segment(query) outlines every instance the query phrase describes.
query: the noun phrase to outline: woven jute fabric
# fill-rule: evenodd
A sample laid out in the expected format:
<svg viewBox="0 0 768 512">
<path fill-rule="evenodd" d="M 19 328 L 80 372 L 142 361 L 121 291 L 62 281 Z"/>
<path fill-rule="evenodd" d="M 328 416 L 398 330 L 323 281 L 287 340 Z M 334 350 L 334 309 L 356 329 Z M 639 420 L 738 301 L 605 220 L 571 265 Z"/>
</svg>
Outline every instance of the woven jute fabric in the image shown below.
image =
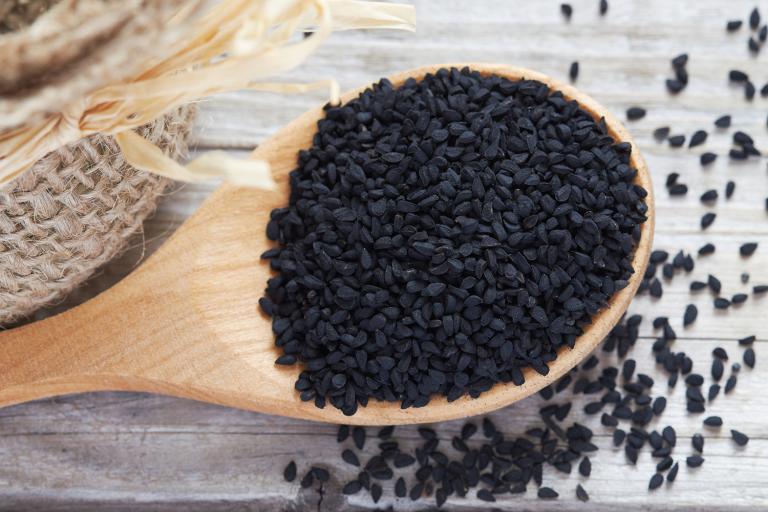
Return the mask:
<svg viewBox="0 0 768 512">
<path fill-rule="evenodd" d="M 113 137 L 97 134 L 57 150 L 36 163 L 30 170 L 0 189 L 0 326 L 25 318 L 39 308 L 59 301 L 94 273 L 97 269 L 124 249 L 128 238 L 139 230 L 145 218 L 154 210 L 158 198 L 169 184 L 169 180 L 132 168 L 126 164 Z M 191 107 L 182 107 L 138 130 L 143 136 L 160 147 L 171 157 L 179 159 L 185 154 L 189 123 L 194 113 Z"/>
</svg>

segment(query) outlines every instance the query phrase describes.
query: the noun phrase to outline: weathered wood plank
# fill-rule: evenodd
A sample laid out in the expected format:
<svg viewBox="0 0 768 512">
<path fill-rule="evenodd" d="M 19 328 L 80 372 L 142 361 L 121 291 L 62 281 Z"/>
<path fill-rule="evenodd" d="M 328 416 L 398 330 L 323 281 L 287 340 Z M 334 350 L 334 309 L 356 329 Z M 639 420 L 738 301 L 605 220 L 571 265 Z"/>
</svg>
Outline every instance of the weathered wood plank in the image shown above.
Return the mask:
<svg viewBox="0 0 768 512">
<path fill-rule="evenodd" d="M 751 59 L 746 48 L 746 29 L 730 36 L 724 32 L 725 19 L 745 17 L 758 2 L 766 15 L 768 4 L 751 0 L 702 0 L 690 2 L 611 0 L 608 16 L 599 18 L 594 0 L 572 0 L 575 12 L 571 23 L 563 22 L 557 2 L 418 0 L 419 32 L 349 32 L 335 35 L 299 69 L 283 78 L 305 81 L 334 76 L 345 90 L 403 69 L 434 62 L 495 61 L 525 66 L 565 79 L 569 63 L 579 59 L 582 71 L 577 85 L 619 115 L 632 104 L 648 108 L 647 118 L 628 124 L 648 162 L 655 180 L 658 220 L 655 246 L 662 249 L 694 251 L 706 241 L 718 245 L 715 257 L 697 258 L 694 273 L 677 275 L 660 301 L 639 297 L 630 309 L 646 317 L 634 353 L 639 370 L 656 378 L 654 392 L 667 392 L 665 379 L 649 355 L 654 334 L 649 321 L 656 315 L 669 316 L 679 338 L 674 346 L 692 356 L 696 370 L 708 376 L 713 347 L 726 347 L 733 361 L 740 361 L 742 350 L 734 340 L 748 334 L 757 334 L 758 367 L 752 371 L 743 368 L 734 394 L 716 399 L 710 413 L 722 415 L 727 425 L 707 438 L 704 467 L 694 470 L 682 469 L 674 488 L 645 491 L 654 467 L 646 452 L 634 468 L 612 447 L 596 416 L 584 421 L 595 429 L 599 448 L 591 478 L 584 484 L 593 498 L 589 505 L 578 504 L 572 494 L 579 477 L 546 473 L 545 480 L 562 493 L 556 504 L 538 500 L 532 495 L 507 497 L 495 505 L 506 510 L 673 510 L 768 510 L 768 397 L 765 393 L 761 355 L 768 339 L 764 318 L 768 297 L 754 299 L 726 313 L 713 310 L 710 292 L 688 295 L 688 282 L 714 273 L 723 281 L 724 297 L 768 281 L 768 216 L 763 208 L 768 192 L 764 158 L 732 166 L 725 157 L 735 128 L 753 133 L 759 146 L 768 148 L 765 99 L 744 102 L 741 90 L 727 83 L 727 71 L 735 67 L 749 72 L 759 87 L 768 79 L 763 55 Z M 169 398 L 139 394 L 102 393 L 57 398 L 0 410 L 0 510 L 44 510 L 61 511 L 149 509 L 154 510 L 317 510 L 317 495 L 284 483 L 279 474 L 288 459 L 323 461 L 335 468 L 340 479 L 352 477 L 339 458 L 332 427 Z M 327 100 L 326 92 L 286 97 L 249 91 L 227 94 L 203 101 L 193 137 L 198 148 L 231 148 L 242 155 L 300 113 Z M 165 199 L 129 252 L 112 263 L 59 309 L 81 302 L 120 279 L 152 252 L 207 196 L 215 184 L 185 185 Z M 691 453 L 689 436 L 702 430 L 701 417 L 684 412 L 684 385 L 677 385 L 660 425 L 673 424 L 681 437 L 674 455 L 682 459 Z M 538 395 L 492 415 L 503 431 L 518 434 L 538 423 L 538 410 L 545 402 Z M 672 149 L 653 140 L 652 129 L 664 125 L 689 136 L 696 128 L 711 131 L 707 144 L 693 149 Z M 722 188 L 728 178 L 738 182 L 733 200 L 716 202 L 717 221 L 703 234 L 698 227 L 699 217 L 708 210 L 697 199 L 706 188 Z M 687 50 L 691 82 L 685 92 L 673 98 L 667 95 L 662 81 L 671 74 L 669 59 Z M 328 492 L 321 510 L 358 510 L 374 508 L 368 497 L 344 498 Z M 669 198 L 663 186 L 667 172 L 678 171 L 691 190 L 686 198 Z M 699 306 L 698 321 L 688 329 L 681 328 L 683 308 L 691 301 Z M 752 436 L 749 446 L 739 451 L 727 437 L 731 426 Z M 738 246 L 747 240 L 762 243 L 756 254 L 747 261 L 738 256 Z M 714 130 L 712 120 L 724 113 L 733 113 L 734 127 L 726 132 Z M 449 502 L 451 510 L 481 510 L 482 503 L 474 499 Z M 721 155 L 712 167 L 701 169 L 697 155 L 710 150 Z M 461 421 L 439 425 L 440 436 L 447 440 L 460 429 Z M 400 510 L 422 509 L 408 500 L 387 501 Z M 397 435 L 410 444 L 417 438 L 413 428 L 401 428 Z M 740 284 L 739 275 L 746 269 L 753 275 L 748 286 Z M 574 412 L 589 398 L 578 396 Z M 391 482 L 384 494 L 391 497 Z"/>
</svg>

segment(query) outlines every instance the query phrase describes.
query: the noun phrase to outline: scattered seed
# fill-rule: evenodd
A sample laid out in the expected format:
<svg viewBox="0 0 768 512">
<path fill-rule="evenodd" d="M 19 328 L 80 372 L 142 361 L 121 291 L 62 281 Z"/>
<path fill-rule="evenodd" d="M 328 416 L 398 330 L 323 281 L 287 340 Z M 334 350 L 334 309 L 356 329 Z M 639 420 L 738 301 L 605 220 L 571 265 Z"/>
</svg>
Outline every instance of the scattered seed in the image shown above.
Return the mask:
<svg viewBox="0 0 768 512">
<path fill-rule="evenodd" d="M 669 194 L 673 196 L 679 196 L 687 194 L 688 190 L 687 185 L 679 183 L 675 183 L 669 187 Z"/>
<path fill-rule="evenodd" d="M 741 256 L 748 257 L 752 255 L 756 251 L 758 244 L 754 242 L 750 242 L 741 245 L 739 251 Z"/>
<path fill-rule="evenodd" d="M 723 310 L 723 309 L 727 309 L 730 307 L 731 303 L 728 299 L 722 297 L 718 297 L 714 299 L 713 303 L 715 308 Z"/>
<path fill-rule="evenodd" d="M 723 425 L 722 419 L 718 416 L 709 416 L 703 421 L 704 425 L 711 427 L 719 427 Z"/>
<path fill-rule="evenodd" d="M 357 448 L 361 450 L 364 448 L 366 437 L 366 430 L 362 427 L 357 426 L 352 428 L 352 435 L 354 443 Z"/>
<path fill-rule="evenodd" d="M 729 394 L 735 387 L 737 383 L 737 379 L 736 375 L 732 375 L 727 379 L 726 384 L 724 389 L 724 393 Z"/>
<path fill-rule="evenodd" d="M 345 449 L 342 453 L 342 459 L 349 464 L 355 466 L 361 466 L 358 458 L 353 451 L 349 450 L 350 449 Z"/>
<path fill-rule="evenodd" d="M 660 473 L 655 473 L 651 478 L 649 482 L 649 487 L 648 485 L 649 490 L 654 490 L 661 486 L 663 484 L 664 480 L 664 476 Z"/>
<path fill-rule="evenodd" d="M 569 76 L 570 80 L 574 82 L 577 80 L 579 73 L 579 62 L 577 61 L 573 61 L 575 62 L 572 62 L 569 68 Z"/>
<path fill-rule="evenodd" d="M 477 498 L 481 500 L 481 501 L 490 502 L 494 502 L 497 500 L 496 499 L 492 493 L 487 489 L 479 489 L 476 494 Z"/>
<path fill-rule="evenodd" d="M 714 188 L 703 193 L 700 197 L 701 202 L 705 203 L 709 203 L 715 201 L 718 197 L 718 192 Z"/>
<path fill-rule="evenodd" d="M 599 12 L 601 16 L 605 15 L 607 13 L 609 5 L 607 0 L 600 0 L 599 3 Z"/>
<path fill-rule="evenodd" d="M 708 135 L 706 131 L 702 130 L 697 130 L 691 137 L 689 144 L 689 148 L 695 147 L 700 145 L 706 142 Z"/>
<path fill-rule="evenodd" d="M 726 25 L 726 29 L 728 32 L 732 32 L 736 31 L 741 28 L 742 24 L 743 24 L 742 20 L 729 20 Z"/>
<path fill-rule="evenodd" d="M 701 219 L 701 222 L 700 222 L 702 230 L 707 229 L 714 221 L 716 217 L 716 214 L 712 212 L 707 212 L 709 213 L 704 214 Z"/>
<path fill-rule="evenodd" d="M 638 120 L 646 116 L 646 110 L 640 107 L 631 107 L 627 110 L 626 115 L 628 120 Z"/>
<path fill-rule="evenodd" d="M 537 493 L 538 497 L 542 499 L 556 499 L 559 495 L 554 489 L 547 487 L 540 487 Z"/>
<path fill-rule="evenodd" d="M 737 445 L 741 446 L 745 446 L 749 441 L 749 437 L 745 434 L 738 431 L 731 429 L 731 435 L 732 439 L 736 442 Z"/>
<path fill-rule="evenodd" d="M 572 16 L 573 12 L 573 9 L 571 5 L 567 3 L 563 3 L 560 5 L 560 9 L 562 14 L 566 19 L 566 20 L 570 20 Z"/>
<path fill-rule="evenodd" d="M 667 139 L 671 147 L 680 147 L 684 145 L 686 140 L 686 136 L 681 134 L 682 135 L 677 135 L 671 136 Z"/>
<path fill-rule="evenodd" d="M 684 326 L 687 326 L 693 323 L 696 319 L 698 311 L 695 305 L 689 304 L 686 308 L 683 319 Z"/>
<path fill-rule="evenodd" d="M 653 131 L 653 136 L 657 141 L 661 141 L 666 140 L 670 133 L 670 127 L 666 126 L 661 127 L 657 128 Z"/>
<path fill-rule="evenodd" d="M 760 23 L 760 19 L 761 19 L 759 11 L 757 7 L 755 7 L 751 12 L 749 18 L 749 24 L 752 29 L 755 30 L 759 27 Z"/>
<path fill-rule="evenodd" d="M 283 474 L 285 481 L 289 482 L 293 482 L 297 475 L 297 469 L 296 465 L 294 461 L 290 461 L 284 470 Z"/>
<path fill-rule="evenodd" d="M 756 335 L 751 335 L 740 339 L 738 341 L 740 345 L 749 345 L 753 344 L 756 339 Z"/>
<path fill-rule="evenodd" d="M 730 127 L 731 123 L 731 116 L 726 114 L 716 119 L 714 123 L 716 127 L 721 128 L 726 128 Z"/>
<path fill-rule="evenodd" d="M 736 83 L 746 83 L 749 79 L 748 74 L 740 70 L 734 70 L 729 71 L 729 80 Z"/>
<path fill-rule="evenodd" d="M 715 153 L 710 152 L 706 152 L 701 154 L 700 159 L 700 163 L 703 167 L 712 163 L 716 160 L 717 156 Z"/>
<path fill-rule="evenodd" d="M 695 468 L 699 467 L 703 464 L 704 460 L 700 455 L 694 455 L 687 457 L 686 462 L 688 466 L 688 467 Z"/>
<path fill-rule="evenodd" d="M 589 501 L 589 496 L 587 492 L 583 487 L 581 484 L 577 484 L 576 491 L 576 496 L 580 501 L 585 502 Z"/>
<path fill-rule="evenodd" d="M 743 357 L 744 364 L 750 368 L 754 368 L 755 364 L 755 352 L 753 348 L 749 348 L 744 352 Z"/>
<path fill-rule="evenodd" d="M 704 437 L 700 434 L 694 434 L 692 437 L 692 444 L 694 449 L 700 453 L 703 453 L 704 443 Z"/>
<path fill-rule="evenodd" d="M 768 292 L 768 285 L 757 285 L 753 287 L 753 293 L 756 294 L 763 294 L 767 292 Z"/>
</svg>

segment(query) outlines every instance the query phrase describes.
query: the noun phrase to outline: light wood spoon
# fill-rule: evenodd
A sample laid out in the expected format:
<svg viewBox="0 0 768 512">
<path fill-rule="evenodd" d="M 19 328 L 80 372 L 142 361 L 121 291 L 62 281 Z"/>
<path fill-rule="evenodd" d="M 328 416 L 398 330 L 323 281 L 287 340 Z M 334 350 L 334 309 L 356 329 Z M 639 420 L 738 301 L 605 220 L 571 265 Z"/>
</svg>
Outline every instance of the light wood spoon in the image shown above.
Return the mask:
<svg viewBox="0 0 768 512">
<path fill-rule="evenodd" d="M 543 81 L 578 102 L 595 116 L 604 116 L 612 135 L 619 140 L 632 142 L 632 165 L 639 171 L 637 180 L 648 192 L 649 213 L 633 262 L 636 271 L 626 288 L 618 292 L 571 349 L 563 348 L 545 376 L 526 370 L 524 385 L 498 384 L 476 399 L 462 398 L 449 404 L 443 397 L 435 397 L 427 407 L 401 409 L 398 403 L 373 401 L 349 418 L 330 405 L 318 410 L 312 402 L 302 402 L 293 387 L 300 368 L 274 365 L 279 354 L 274 345 L 270 319 L 261 312 L 257 304 L 270 275 L 269 265 L 259 257 L 271 245 L 264 233 L 271 209 L 286 205 L 288 198 L 288 173 L 295 168 L 298 150 L 309 147 L 323 109 L 317 108 L 300 116 L 259 147 L 252 156 L 269 161 L 279 189 L 269 192 L 223 185 L 200 208 L 154 255 L 121 282 L 87 303 L 53 317 L 0 333 L 0 406 L 69 393 L 110 390 L 154 392 L 262 412 L 319 421 L 367 425 L 421 423 L 460 418 L 492 411 L 528 396 L 556 380 L 585 358 L 605 337 L 627 309 L 644 273 L 650 252 L 654 220 L 652 189 L 648 169 L 628 132 L 609 112 L 577 89 L 530 70 L 500 65 L 470 64 L 472 69 L 513 79 L 528 78 Z M 442 67 L 464 67 L 465 63 L 423 67 L 389 77 L 396 86 L 409 77 L 419 78 Z M 343 94 L 342 101 L 349 101 L 366 88 L 362 88 Z"/>
</svg>

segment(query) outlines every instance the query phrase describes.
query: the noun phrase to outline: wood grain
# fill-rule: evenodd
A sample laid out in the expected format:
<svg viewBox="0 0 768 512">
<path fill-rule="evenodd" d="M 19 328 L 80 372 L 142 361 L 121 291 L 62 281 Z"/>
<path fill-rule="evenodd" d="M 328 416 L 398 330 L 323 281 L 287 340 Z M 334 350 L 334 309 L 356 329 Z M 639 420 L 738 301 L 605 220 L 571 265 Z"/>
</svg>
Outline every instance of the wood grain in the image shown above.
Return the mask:
<svg viewBox="0 0 768 512">
<path fill-rule="evenodd" d="M 736 338 L 756 333 L 757 369 L 742 372 L 734 395 L 718 398 L 711 411 L 722 416 L 727 424 L 706 443 L 704 465 L 696 471 L 682 469 L 674 487 L 651 493 L 645 491 L 654 466 L 645 453 L 635 468 L 606 445 L 605 432 L 591 417 L 601 448 L 593 462 L 593 475 L 585 484 L 593 499 L 585 506 L 572 496 L 578 477 L 563 479 L 549 472 L 544 476 L 562 495 L 556 504 L 536 500 L 531 494 L 495 504 L 502 510 L 592 510 L 663 511 L 768 510 L 768 406 L 762 357 L 768 336 L 764 319 L 768 298 L 754 299 L 726 313 L 713 311 L 709 292 L 690 297 L 687 283 L 715 272 L 728 294 L 750 288 L 739 281 L 740 272 L 750 270 L 751 284 L 768 281 L 768 218 L 763 205 L 768 193 L 765 157 L 740 165 L 730 165 L 724 156 L 735 128 L 751 132 L 761 147 L 768 148 L 765 125 L 768 103 L 759 97 L 750 104 L 726 81 L 729 68 L 745 69 L 760 87 L 767 80 L 765 48 L 758 58 L 748 56 L 745 30 L 729 35 L 724 32 L 725 19 L 744 18 L 757 5 L 768 14 L 765 0 L 706 0 L 671 2 L 667 0 L 611 0 L 608 16 L 599 18 L 596 0 L 571 0 L 575 12 L 570 24 L 562 21 L 558 1 L 486 0 L 418 0 L 418 33 L 350 32 L 336 35 L 298 71 L 285 78 L 307 80 L 335 76 L 344 90 L 396 71 L 428 63 L 461 60 L 507 62 L 565 79 L 570 61 L 579 60 L 582 72 L 576 85 L 623 118 L 624 109 L 635 104 L 649 108 L 645 119 L 627 124 L 647 161 L 656 186 L 657 221 L 656 248 L 694 250 L 707 241 L 717 244 L 717 256 L 699 259 L 691 276 L 680 275 L 667 285 L 660 302 L 640 296 L 629 309 L 646 316 L 634 355 L 640 370 L 656 378 L 655 393 L 667 390 L 649 355 L 653 334 L 648 322 L 656 315 L 669 315 L 679 337 L 674 347 L 691 355 L 698 371 L 707 373 L 714 346 L 724 346 L 735 361 L 742 357 Z M 317 498 L 283 482 L 279 473 L 290 458 L 322 461 L 339 468 L 339 479 L 351 477 L 339 460 L 332 427 L 152 395 L 101 393 L 46 400 L 0 410 L 0 510 L 317 510 Z M 244 155 L 300 113 L 326 99 L 323 93 L 290 97 L 244 92 L 205 100 L 195 134 L 199 149 L 225 147 Z M 113 264 L 62 309 L 88 297 L 124 276 L 200 205 L 215 185 L 186 185 L 165 200 L 132 251 Z M 692 454 L 687 437 L 702 430 L 699 416 L 687 416 L 680 385 L 672 395 L 660 426 L 672 423 L 683 437 L 675 453 L 676 459 Z M 544 402 L 536 395 L 492 415 L 505 432 L 518 433 L 537 423 L 537 410 Z M 653 129 L 664 124 L 688 135 L 700 128 L 711 131 L 707 144 L 696 149 L 672 149 L 651 139 Z M 703 234 L 697 220 L 709 209 L 700 204 L 697 196 L 711 186 L 721 190 L 727 178 L 737 181 L 735 198 L 717 203 L 718 220 Z M 684 50 L 690 54 L 688 89 L 673 99 L 665 93 L 663 79 L 672 75 L 668 60 Z M 666 173 L 677 171 L 692 190 L 686 198 L 669 198 L 663 186 Z M 373 504 L 358 497 L 343 502 L 326 499 L 322 511 L 373 509 Z M 685 330 L 681 326 L 683 307 L 692 301 L 700 307 L 698 322 Z M 753 438 L 745 449 L 738 451 L 727 437 L 732 426 Z M 714 131 L 713 120 L 723 113 L 732 113 L 735 127 L 727 132 Z M 762 243 L 749 261 L 738 256 L 738 246 L 748 240 Z M 697 156 L 707 150 L 721 155 L 709 169 L 701 169 Z M 449 501 L 453 510 L 482 509 L 477 500 Z M 461 425 L 460 421 L 439 424 L 441 438 L 448 439 Z M 412 501 L 387 501 L 399 510 L 414 509 Z M 413 428 L 397 429 L 404 439 L 415 439 Z"/>
</svg>

